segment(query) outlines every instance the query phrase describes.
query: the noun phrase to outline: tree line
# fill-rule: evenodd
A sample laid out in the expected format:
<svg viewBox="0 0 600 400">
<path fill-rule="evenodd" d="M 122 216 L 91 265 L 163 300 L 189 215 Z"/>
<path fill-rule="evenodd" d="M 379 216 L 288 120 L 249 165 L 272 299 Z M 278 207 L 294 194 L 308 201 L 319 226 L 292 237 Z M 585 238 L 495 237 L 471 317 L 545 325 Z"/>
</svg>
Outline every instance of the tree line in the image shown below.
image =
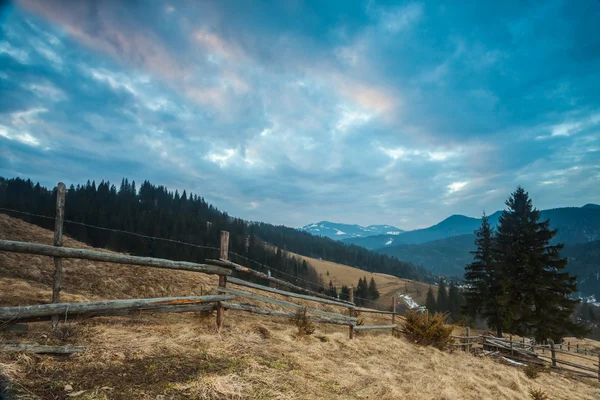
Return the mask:
<svg viewBox="0 0 600 400">
<path fill-rule="evenodd" d="M 70 185 L 66 194 L 65 219 L 71 221 L 65 223 L 64 232 L 75 238 L 94 246 L 137 255 L 202 262 L 207 258 L 217 258 L 221 230 L 230 231 L 230 251 L 239 255 L 230 254 L 232 260 L 246 266 L 266 272 L 264 265 L 270 266 L 272 275 L 299 285 L 326 292 L 322 278 L 310 264 L 288 254 L 290 252 L 350 265 L 369 271 L 386 273 L 405 278 L 427 280 L 431 275 L 423 268 L 352 245 L 346 245 L 327 238 L 314 236 L 296 229 L 259 222 L 250 222 L 230 216 L 214 207 L 197 194 L 169 190 L 164 186 L 156 186 L 145 180 L 140 186 L 124 177 L 118 187 L 107 180 L 97 184 L 93 181 L 82 185 Z M 55 212 L 56 188 L 48 189 L 30 180 L 0 178 L 0 207 L 53 217 Z M 53 229 L 54 220 L 14 214 L 15 216 L 48 229 Z M 197 247 L 122 233 L 118 230 L 160 238 L 165 238 L 204 247 Z M 110 229 L 98 229 L 94 227 L 102 227 Z M 247 260 L 257 261 L 259 265 Z"/>
<path fill-rule="evenodd" d="M 449 289 L 448 290 L 444 278 L 440 278 L 437 290 L 437 298 L 434 294 L 434 292 L 430 286 L 426 295 L 426 302 L 425 306 L 430 313 L 438 312 L 441 313 L 447 313 L 452 322 L 458 322 L 461 317 L 461 309 L 464 304 L 464 298 L 456 280 L 454 279 L 450 281 Z"/>
<path fill-rule="evenodd" d="M 497 336 L 501 337 L 506 332 L 523 336 L 532 336 L 538 341 L 549 339 L 560 341 L 565 335 L 585 336 L 587 329 L 573 320 L 573 312 L 579 301 L 572 298 L 572 294 L 576 292 L 576 278 L 564 271 L 568 261 L 559 254 L 563 244 L 552 245 L 551 241 L 558 231 L 549 229 L 550 220 L 540 221 L 540 212 L 533 207 L 529 194 L 520 186 L 506 201 L 507 208 L 501 215 L 496 229 L 491 228 L 486 215 L 483 215 L 481 227 L 475 231 L 477 248 L 473 253 L 474 261 L 465 268 L 465 301 L 464 312 L 471 317 L 484 319 L 488 326 L 496 330 Z"/>
</svg>

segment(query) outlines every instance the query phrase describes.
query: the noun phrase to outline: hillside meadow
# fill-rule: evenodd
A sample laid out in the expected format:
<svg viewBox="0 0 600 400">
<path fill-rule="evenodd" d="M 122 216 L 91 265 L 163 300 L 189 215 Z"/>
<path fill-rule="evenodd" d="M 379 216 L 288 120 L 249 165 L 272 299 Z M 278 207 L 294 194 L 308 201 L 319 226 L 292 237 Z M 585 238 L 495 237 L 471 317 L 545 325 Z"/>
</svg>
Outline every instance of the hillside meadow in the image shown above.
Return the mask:
<svg viewBox="0 0 600 400">
<path fill-rule="evenodd" d="M 402 338 L 393 337 L 389 331 L 362 333 L 350 341 L 346 327 L 317 324 L 315 334 L 308 336 L 298 336 L 296 327 L 288 320 L 227 311 L 223 330 L 216 332 L 214 314 L 138 314 L 128 317 L 108 317 L 62 323 L 58 333 L 51 333 L 49 323 L 31 323 L 26 333 L 0 331 L 0 341 L 11 342 L 83 345 L 87 348 L 84 353 L 61 357 L 18 354 L 0 354 L 0 370 L 21 398 L 38 399 L 332 399 L 527 399 L 530 388 L 543 388 L 551 399 L 597 399 L 600 394 L 600 384 L 592 379 L 569 377 L 553 372 L 541 374 L 535 381 L 527 377 L 521 368 L 502 364 L 487 358 L 417 346 Z M 65 280 L 63 298 L 70 301 L 198 294 L 218 285 L 216 277 L 187 272 L 155 270 L 148 268 L 65 259 Z M 53 264 L 50 258 L 6 253 L 0 253 L 0 305 L 36 304 L 49 302 Z M 0 214 L 0 238 L 51 244 L 53 233 Z M 326 311 L 346 312 L 338 307 L 301 301 L 299 302 Z M 364 314 L 366 324 L 390 323 L 387 316 L 376 317 Z M 87 248 L 84 244 L 65 237 L 65 246 Z M 384 292 L 385 280 L 379 290 Z"/>
</svg>

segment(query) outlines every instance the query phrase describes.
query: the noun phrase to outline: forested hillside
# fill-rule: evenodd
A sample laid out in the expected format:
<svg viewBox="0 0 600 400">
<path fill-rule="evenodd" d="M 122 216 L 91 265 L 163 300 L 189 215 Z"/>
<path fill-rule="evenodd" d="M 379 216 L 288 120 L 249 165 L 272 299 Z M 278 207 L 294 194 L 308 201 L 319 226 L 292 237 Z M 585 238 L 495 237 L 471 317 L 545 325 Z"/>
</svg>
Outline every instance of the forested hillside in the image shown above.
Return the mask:
<svg viewBox="0 0 600 400">
<path fill-rule="evenodd" d="M 318 275 L 307 263 L 291 257 L 286 257 L 282 251 L 274 251 L 262 242 L 268 243 L 281 249 L 304 255 L 349 265 L 373 272 L 382 272 L 400 277 L 421 280 L 430 279 L 426 270 L 405 262 L 355 246 L 350 246 L 325 238 L 313 236 L 295 229 L 258 222 L 249 222 L 232 217 L 209 204 L 199 195 L 185 192 L 169 191 L 165 186 L 155 186 L 146 180 L 137 188 L 135 182 L 123 179 L 119 188 L 109 182 L 103 181 L 97 185 L 89 181 L 84 185 L 70 186 L 67 191 L 65 215 L 66 220 L 103 227 L 212 247 L 219 247 L 220 230 L 230 231 L 230 251 L 272 267 L 272 273 L 292 282 L 292 276 L 297 277 L 296 283 L 307 285 L 323 285 Z M 218 256 L 216 250 L 201 248 L 147 238 L 66 222 L 65 233 L 96 247 L 102 247 L 133 254 L 202 262 L 206 258 Z M 0 207 L 54 217 L 55 195 L 54 190 L 47 189 L 29 180 L 0 178 Z M 33 223 L 51 229 L 54 220 L 14 214 Z M 256 268 L 261 268 L 255 264 L 250 264 L 240 257 L 232 256 L 235 261 Z"/>
</svg>

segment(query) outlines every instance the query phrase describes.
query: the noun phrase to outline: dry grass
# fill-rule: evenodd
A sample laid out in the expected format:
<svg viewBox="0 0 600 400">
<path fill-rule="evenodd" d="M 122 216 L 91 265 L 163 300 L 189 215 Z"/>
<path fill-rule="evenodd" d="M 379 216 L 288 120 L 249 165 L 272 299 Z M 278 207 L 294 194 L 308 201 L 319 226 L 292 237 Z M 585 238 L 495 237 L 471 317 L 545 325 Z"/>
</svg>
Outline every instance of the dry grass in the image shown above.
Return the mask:
<svg viewBox="0 0 600 400">
<path fill-rule="evenodd" d="M 378 273 L 372 273 L 350 266 L 336 263 L 303 256 L 293 253 L 289 254 L 306 261 L 312 266 L 321 274 L 326 285 L 328 285 L 330 279 L 338 289 L 343 285 L 352 286 L 356 286 L 360 278 L 366 277 L 369 282 L 371 278 L 374 278 L 381 296 L 378 302 L 380 307 L 384 308 L 391 307 L 391 300 L 394 293 L 408 294 L 419 304 L 423 305 L 425 302 L 427 291 L 431 285 L 407 279 L 403 279 L 390 275 Z M 438 292 L 434 286 L 434 293 Z"/>
<path fill-rule="evenodd" d="M 534 381 L 526 377 L 522 369 L 459 352 L 449 353 L 429 347 L 418 347 L 403 339 L 392 337 L 389 331 L 363 332 L 354 340 L 349 340 L 347 327 L 317 324 L 315 335 L 299 337 L 292 321 L 227 310 L 222 332 L 217 335 L 214 317 L 202 318 L 197 314 L 146 314 L 134 317 L 98 318 L 77 322 L 72 335 L 64 339 L 69 343 L 87 346 L 84 353 L 64 357 L 0 354 L 0 372 L 18 383 L 20 392 L 46 399 L 69 399 L 64 385 L 71 385 L 76 399 L 337 399 L 529 399 L 529 388 L 541 387 L 551 399 L 596 399 L 600 394 L 600 385 L 591 379 L 564 377 L 554 372 L 542 374 Z M 162 283 L 166 294 L 194 293 L 199 285 L 216 286 L 216 280 L 199 274 L 156 271 L 141 267 L 134 273 L 126 266 L 114 266 L 98 263 L 92 268 L 85 262 L 72 261 L 67 271 L 67 293 L 72 299 L 119 298 L 150 295 L 162 291 L 150 285 Z M 33 260 L 29 257 L 0 254 L 1 304 L 37 303 L 49 292 L 49 285 L 35 276 L 50 273 L 53 264 L 47 259 Z M 51 234 L 18 221 L 7 221 L 7 217 L 0 217 L 0 237 L 50 242 Z M 60 341 L 49 333 L 49 323 L 33 323 L 27 333 L 13 335 L 10 340 L 45 343 Z M 365 315 L 367 325 L 389 323 L 389 316 L 370 315 Z M 343 308 L 325 306 L 319 303 L 297 302 L 327 311 L 344 312 Z M 102 282 L 119 281 L 117 288 Z M 68 239 L 67 245 L 85 247 Z M 140 279 L 150 283 L 139 289 Z M 20 237 L 14 232 L 22 232 L 28 236 Z M 33 272 L 21 271 L 31 267 Z M 99 271 L 88 274 L 89 269 Z"/>
</svg>

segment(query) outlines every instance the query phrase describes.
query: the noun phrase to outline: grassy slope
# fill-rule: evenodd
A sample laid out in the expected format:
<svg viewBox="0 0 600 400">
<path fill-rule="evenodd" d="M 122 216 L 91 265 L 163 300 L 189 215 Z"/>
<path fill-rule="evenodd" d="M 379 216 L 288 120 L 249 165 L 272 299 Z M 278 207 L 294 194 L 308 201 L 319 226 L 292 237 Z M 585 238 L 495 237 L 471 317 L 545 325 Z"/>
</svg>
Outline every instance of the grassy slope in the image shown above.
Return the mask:
<svg viewBox="0 0 600 400">
<path fill-rule="evenodd" d="M 354 341 L 347 340 L 347 328 L 318 324 L 316 335 L 299 339 L 289 321 L 228 311 L 221 335 L 215 333 L 214 315 L 140 315 L 132 317 L 100 318 L 62 324 L 63 339 L 50 334 L 48 323 L 29 324 L 30 330 L 25 334 L 0 332 L 0 340 L 45 343 L 70 343 L 87 346 L 86 353 L 69 357 L 60 357 L 0 354 L 0 370 L 19 383 L 21 391 L 42 398 L 67 398 L 64 386 L 70 383 L 80 399 L 338 399 L 526 399 L 529 387 L 541 387 L 554 399 L 593 399 L 600 394 L 600 385 L 591 379 L 565 378 L 555 373 L 543 374 L 533 382 L 519 368 L 499 364 L 489 359 L 413 346 L 404 339 L 393 338 L 388 332 L 360 334 Z M 65 299 L 74 300 L 162 295 L 191 294 L 215 285 L 216 279 L 199 274 L 128 267 L 74 260 L 66 262 Z M 0 304 L 34 304 L 49 300 L 52 264 L 49 258 L 0 253 Z M 17 220 L 0 215 L 0 238 L 51 243 L 52 234 Z M 366 324 L 385 323 L 388 318 L 367 316 Z M 84 245 L 67 238 L 64 245 L 80 247 Z M 334 307 L 312 304 L 325 310 L 338 311 Z"/>
<path fill-rule="evenodd" d="M 391 307 L 391 299 L 393 294 L 397 292 L 410 295 L 418 304 L 424 305 L 427 291 L 430 285 L 424 283 L 380 273 L 370 273 L 357 268 L 335 263 L 294 254 L 295 256 L 305 260 L 321 274 L 326 285 L 328 285 L 330 279 L 338 289 L 343 285 L 356 287 L 359 279 L 365 276 L 369 282 L 372 277 L 374 278 L 381 296 L 379 303 L 380 307 Z M 436 293 L 436 287 L 434 287 L 434 293 Z"/>
</svg>

